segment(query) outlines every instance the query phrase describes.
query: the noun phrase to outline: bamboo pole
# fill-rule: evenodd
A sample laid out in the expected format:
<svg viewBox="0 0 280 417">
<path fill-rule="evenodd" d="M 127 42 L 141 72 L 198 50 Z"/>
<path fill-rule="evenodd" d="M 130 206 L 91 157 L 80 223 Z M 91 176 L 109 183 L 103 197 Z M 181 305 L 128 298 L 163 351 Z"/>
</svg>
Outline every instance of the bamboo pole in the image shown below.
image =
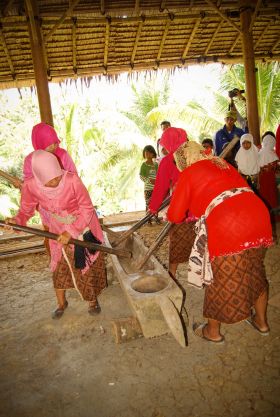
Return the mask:
<svg viewBox="0 0 280 417">
<path fill-rule="evenodd" d="M 34 71 L 38 97 L 41 121 L 53 126 L 53 120 L 50 97 L 48 85 L 47 68 L 46 70 L 44 55 L 42 45 L 42 39 L 39 24 L 38 13 L 36 5 L 36 0 L 25 0 L 26 9 L 28 20 L 28 26 L 31 48 Z"/>
<path fill-rule="evenodd" d="M 1 176 L 7 180 L 12 183 L 12 185 L 16 187 L 16 188 L 20 188 L 19 185 L 21 182 L 21 180 L 20 179 L 5 172 L 1 170 L 0 171 L 0 176 Z"/>
<path fill-rule="evenodd" d="M 247 114 L 249 131 L 253 136 L 255 145 L 260 145 L 260 133 L 257 95 L 255 67 L 254 48 L 252 33 L 250 30 L 252 18 L 251 6 L 251 2 L 248 0 L 240 0 L 240 16 L 242 32 L 242 43 L 244 59 L 245 78 L 246 92 Z"/>
<path fill-rule="evenodd" d="M 131 258 L 132 256 L 131 252 L 124 250 L 120 249 L 116 249 L 99 244 L 93 243 L 72 238 L 69 240 L 69 244 L 74 244 L 86 248 L 108 253 L 127 258 Z M 6 223 L 0 220 L 0 226 L 4 227 L 9 226 L 16 230 L 21 231 L 40 236 L 45 237 L 49 239 L 56 240 L 58 239 L 59 235 L 47 231 L 29 227 L 25 226 L 18 225 L 13 223 Z"/>
</svg>

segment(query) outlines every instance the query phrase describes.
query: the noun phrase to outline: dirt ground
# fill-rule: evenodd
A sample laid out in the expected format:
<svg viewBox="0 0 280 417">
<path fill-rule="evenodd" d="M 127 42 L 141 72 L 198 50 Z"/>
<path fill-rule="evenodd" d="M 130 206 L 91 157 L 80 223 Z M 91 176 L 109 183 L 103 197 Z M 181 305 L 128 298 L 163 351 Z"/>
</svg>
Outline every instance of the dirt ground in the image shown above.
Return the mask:
<svg viewBox="0 0 280 417">
<path fill-rule="evenodd" d="M 100 295 L 101 314 L 95 318 L 88 315 L 87 306 L 74 291 L 68 293 L 69 307 L 60 321 L 51 320 L 50 312 L 56 306 L 47 256 L 43 253 L 21 256 L 0 260 L 0 294 L 1 300 L 0 313 L 1 321 L 0 416 L 6 417 L 240 417 L 275 417 L 280 415 L 280 322 L 279 318 L 280 298 L 280 247 L 279 243 L 268 250 L 266 257 L 266 268 L 270 286 L 270 303 L 268 313 L 271 330 L 270 336 L 265 337 L 260 335 L 245 323 L 222 327 L 227 341 L 222 345 L 213 345 L 194 336 L 191 329 L 192 323 L 202 319 L 203 291 L 188 287 L 186 281 L 186 265 L 180 265 L 177 277 L 186 290 L 186 307 L 189 316 L 188 347 L 182 348 L 170 334 L 151 339 L 141 338 L 116 345 L 111 323 L 113 319 L 130 316 L 131 312 L 121 288 L 108 263 L 109 287 Z M 148 247 L 163 227 L 154 225 L 141 228 L 141 234 Z M 168 262 L 168 244 L 166 240 L 157 253 L 158 258 L 165 266 Z M 112 222 L 119 219 L 111 217 Z"/>
</svg>

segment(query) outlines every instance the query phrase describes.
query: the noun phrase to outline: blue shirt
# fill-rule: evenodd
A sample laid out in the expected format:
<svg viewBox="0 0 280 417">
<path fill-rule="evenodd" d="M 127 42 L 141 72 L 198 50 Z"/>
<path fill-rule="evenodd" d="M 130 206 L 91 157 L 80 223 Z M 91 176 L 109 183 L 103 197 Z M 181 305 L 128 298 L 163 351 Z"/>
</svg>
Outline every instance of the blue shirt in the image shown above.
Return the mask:
<svg viewBox="0 0 280 417">
<path fill-rule="evenodd" d="M 215 155 L 220 155 L 222 151 L 225 144 L 230 142 L 234 137 L 234 136 L 238 136 L 240 138 L 247 131 L 243 131 L 241 128 L 237 128 L 234 124 L 231 132 L 227 132 L 226 125 L 224 125 L 224 127 L 218 131 L 217 132 L 214 139 L 214 143 Z M 234 155 L 235 155 L 240 147 L 240 142 L 239 142 L 234 146 L 233 151 Z"/>
</svg>

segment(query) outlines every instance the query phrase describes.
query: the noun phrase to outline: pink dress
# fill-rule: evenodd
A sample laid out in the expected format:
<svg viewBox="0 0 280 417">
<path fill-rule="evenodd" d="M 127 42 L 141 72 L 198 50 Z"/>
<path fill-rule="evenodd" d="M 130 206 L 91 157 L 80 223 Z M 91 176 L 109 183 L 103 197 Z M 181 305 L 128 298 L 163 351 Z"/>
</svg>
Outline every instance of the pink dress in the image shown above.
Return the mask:
<svg viewBox="0 0 280 417">
<path fill-rule="evenodd" d="M 70 233 L 72 237 L 77 238 L 81 235 L 86 228 L 89 228 L 97 239 L 104 243 L 103 233 L 96 213 L 87 190 L 76 173 L 66 172 L 63 189 L 55 196 L 50 198 L 42 192 L 38 186 L 34 177 L 26 180 L 23 184 L 20 208 L 15 220 L 17 224 L 24 225 L 33 216 L 38 204 L 49 214 L 49 231 L 58 234 L 60 234 L 66 231 Z M 62 253 L 62 245 L 54 240 L 50 240 L 51 262 L 51 270 L 54 271 L 61 259 Z M 92 255 L 91 261 L 94 262 L 100 252 L 98 252 Z"/>
</svg>

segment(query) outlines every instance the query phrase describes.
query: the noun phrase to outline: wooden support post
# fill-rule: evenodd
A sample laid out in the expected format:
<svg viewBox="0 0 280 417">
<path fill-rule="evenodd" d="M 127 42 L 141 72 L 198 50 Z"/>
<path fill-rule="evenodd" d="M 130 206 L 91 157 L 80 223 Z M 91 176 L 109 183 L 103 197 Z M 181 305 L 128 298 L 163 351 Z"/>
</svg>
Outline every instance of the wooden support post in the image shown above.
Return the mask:
<svg viewBox="0 0 280 417">
<path fill-rule="evenodd" d="M 255 66 L 254 49 L 253 39 L 251 30 L 252 10 L 250 7 L 250 1 L 246 0 L 240 0 L 240 16 L 242 32 L 242 42 L 244 59 L 246 99 L 247 105 L 247 114 L 249 130 L 253 136 L 255 145 L 260 145 L 260 133 L 258 109 L 256 82 Z"/>
<path fill-rule="evenodd" d="M 41 121 L 53 126 L 53 120 L 50 97 L 49 91 L 48 82 L 47 70 L 45 66 L 45 61 L 42 44 L 42 40 L 38 16 L 38 11 L 36 6 L 36 0 L 25 0 L 26 13 L 28 20 L 28 27 L 31 47 L 34 71 L 37 90 L 41 120 Z"/>
</svg>

